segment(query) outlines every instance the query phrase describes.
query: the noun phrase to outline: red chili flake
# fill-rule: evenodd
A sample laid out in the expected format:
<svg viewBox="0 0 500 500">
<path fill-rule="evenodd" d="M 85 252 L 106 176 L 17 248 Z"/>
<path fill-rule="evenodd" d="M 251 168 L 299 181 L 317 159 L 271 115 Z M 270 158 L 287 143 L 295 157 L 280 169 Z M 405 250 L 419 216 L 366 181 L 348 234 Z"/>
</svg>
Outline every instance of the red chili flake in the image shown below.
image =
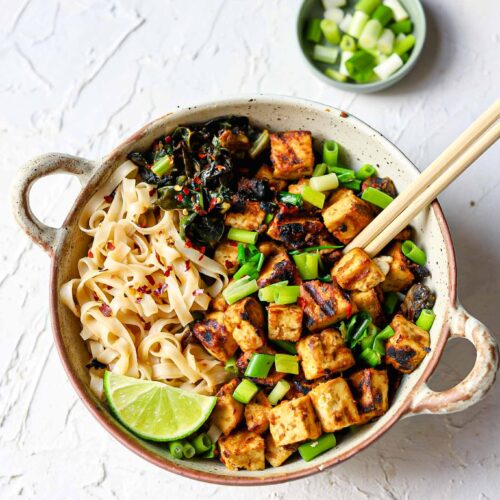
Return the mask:
<svg viewBox="0 0 500 500">
<path fill-rule="evenodd" d="M 198 156 L 200 159 L 205 159 L 207 156 L 207 154 L 205 153 L 199 153 Z"/>
<path fill-rule="evenodd" d="M 146 275 L 146 278 L 151 285 L 154 285 L 155 283 L 155 282 L 154 278 L 150 275 Z"/>
<path fill-rule="evenodd" d="M 193 296 L 198 296 L 202 294 L 203 294 L 203 289 L 197 289 L 192 292 Z"/>
<path fill-rule="evenodd" d="M 180 194 L 176 196 L 177 201 L 182 202 L 183 200 L 183 196 Z"/>
<path fill-rule="evenodd" d="M 96 301 L 100 300 L 99 299 L 98 295 L 94 292 L 93 293 L 93 299 Z"/>
<path fill-rule="evenodd" d="M 305 308 L 305 300 L 301 297 L 300 296 L 297 300 L 297 305 L 303 309 Z"/>
<path fill-rule="evenodd" d="M 136 300 L 137 303 L 140 303 L 142 300 L 141 296 L 140 298 L 139 296 Z"/>
<path fill-rule="evenodd" d="M 200 254 L 199 258 L 198 256 L 198 261 L 201 261 L 205 256 L 202 254 Z"/>
<path fill-rule="evenodd" d="M 112 203 L 112 202 L 114 198 L 114 194 L 112 194 L 104 196 L 104 200 L 108 203 Z"/>
<path fill-rule="evenodd" d="M 169 265 L 164 272 L 164 275 L 167 277 L 169 277 L 170 274 L 173 268 L 173 267 Z"/>
<path fill-rule="evenodd" d="M 89 250 L 88 252 L 88 256 L 89 258 L 93 258 L 94 256 L 93 252 Z"/>
<path fill-rule="evenodd" d="M 149 195 L 152 196 L 156 193 L 156 188 L 154 188 L 149 191 Z"/>
<path fill-rule="evenodd" d="M 150 294 L 151 293 L 146 285 L 143 285 L 139 287 L 138 286 L 137 291 L 140 293 L 148 293 L 148 290 Z"/>
<path fill-rule="evenodd" d="M 193 248 L 194 245 L 193 244 L 190 240 L 186 239 L 188 240 L 185 240 L 185 246 L 188 248 Z"/>
<path fill-rule="evenodd" d="M 109 305 L 108 305 L 104 303 L 98 308 L 105 317 L 110 317 L 112 314 L 112 310 Z"/>
<path fill-rule="evenodd" d="M 185 185 L 182 190 L 185 195 L 188 195 L 190 192 L 189 187 L 188 189 Z"/>
<path fill-rule="evenodd" d="M 107 250 L 113 250 L 115 249 L 115 245 L 110 241 L 108 241 L 107 244 Z"/>
<path fill-rule="evenodd" d="M 206 250 L 206 246 L 202 246 L 199 250 L 201 253 L 205 254 Z"/>
<path fill-rule="evenodd" d="M 226 268 L 228 269 L 232 269 L 235 265 L 234 263 L 228 260 L 225 260 L 225 264 L 224 262 Z"/>
<path fill-rule="evenodd" d="M 202 183 L 201 179 L 197 176 L 196 175 L 193 179 L 194 183 L 196 184 L 200 184 Z"/>
<path fill-rule="evenodd" d="M 346 310 L 347 318 L 350 318 L 352 316 L 353 312 L 353 308 L 351 303 L 349 303 L 349 305 L 347 307 L 347 312 Z"/>
<path fill-rule="evenodd" d="M 172 138 L 169 134 L 169 136 L 166 136 L 165 139 L 166 144 L 170 144 L 172 142 Z"/>
<path fill-rule="evenodd" d="M 233 247 L 237 247 L 238 243 L 235 241 L 230 241 L 229 244 Z"/>
<path fill-rule="evenodd" d="M 208 211 L 211 211 L 217 204 L 217 198 L 213 197 L 212 197 L 210 201 L 210 202 L 209 206 Z"/>
<path fill-rule="evenodd" d="M 189 270 L 191 265 L 191 261 L 187 260 L 185 262 L 185 271 L 188 271 Z"/>
<path fill-rule="evenodd" d="M 159 252 L 155 252 L 155 255 L 157 260 L 160 264 L 161 265 L 163 266 L 164 265 L 162 260 L 159 254 L 157 253 Z"/>
<path fill-rule="evenodd" d="M 340 117 L 345 118 L 347 118 L 349 116 L 345 111 L 341 111 L 340 116 Z"/>
</svg>

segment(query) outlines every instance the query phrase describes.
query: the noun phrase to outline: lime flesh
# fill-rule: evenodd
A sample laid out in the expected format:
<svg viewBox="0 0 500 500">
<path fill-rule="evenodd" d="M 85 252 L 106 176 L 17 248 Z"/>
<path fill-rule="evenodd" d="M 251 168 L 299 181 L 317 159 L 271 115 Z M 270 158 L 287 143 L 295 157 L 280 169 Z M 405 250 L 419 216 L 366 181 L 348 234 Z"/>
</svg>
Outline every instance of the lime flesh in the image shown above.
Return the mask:
<svg viewBox="0 0 500 500">
<path fill-rule="evenodd" d="M 111 410 L 124 426 L 137 435 L 145 439 L 156 441 L 170 441 L 186 437 L 195 432 L 208 419 L 217 401 L 217 397 L 201 395 L 169 386 L 159 382 L 143 380 L 116 374 L 106 371 L 104 377 L 104 391 Z"/>
</svg>

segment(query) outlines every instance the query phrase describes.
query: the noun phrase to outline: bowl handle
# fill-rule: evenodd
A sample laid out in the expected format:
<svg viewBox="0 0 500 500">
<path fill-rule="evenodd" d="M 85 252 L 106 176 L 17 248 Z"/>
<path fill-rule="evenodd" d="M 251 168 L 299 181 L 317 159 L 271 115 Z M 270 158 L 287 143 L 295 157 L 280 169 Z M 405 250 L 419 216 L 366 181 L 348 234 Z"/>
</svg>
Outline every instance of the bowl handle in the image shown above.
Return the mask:
<svg viewBox="0 0 500 500">
<path fill-rule="evenodd" d="M 442 392 L 436 392 L 430 389 L 425 383 L 418 387 L 412 399 L 406 416 L 421 414 L 446 414 L 465 410 L 481 400 L 494 383 L 498 366 L 498 348 L 496 340 L 485 326 L 467 313 L 463 307 L 459 305 L 451 311 L 449 322 L 450 332 L 448 340 L 452 338 L 465 338 L 473 344 L 476 350 L 476 358 L 473 368 L 465 378 L 455 386 Z"/>
<path fill-rule="evenodd" d="M 53 228 L 42 223 L 32 212 L 29 201 L 29 195 L 32 185 L 40 178 L 57 173 L 67 173 L 77 176 L 82 186 L 86 184 L 97 166 L 96 162 L 70 155 L 55 153 L 50 153 L 36 157 L 24 165 L 18 172 L 11 190 L 11 204 L 13 213 L 19 225 L 29 237 L 51 255 L 55 252 L 60 236 L 64 230 L 63 228 Z"/>
</svg>

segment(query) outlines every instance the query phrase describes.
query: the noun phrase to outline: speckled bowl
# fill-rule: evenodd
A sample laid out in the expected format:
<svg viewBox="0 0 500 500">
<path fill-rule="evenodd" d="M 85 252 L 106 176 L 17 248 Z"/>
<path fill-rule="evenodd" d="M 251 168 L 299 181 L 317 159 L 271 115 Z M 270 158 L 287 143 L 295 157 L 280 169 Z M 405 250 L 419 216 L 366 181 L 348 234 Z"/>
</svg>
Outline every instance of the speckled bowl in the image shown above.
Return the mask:
<svg viewBox="0 0 500 500">
<path fill-rule="evenodd" d="M 74 388 L 91 413 L 117 439 L 139 455 L 162 468 L 189 478 L 229 485 L 256 485 L 283 482 L 307 476 L 344 461 L 374 442 L 401 418 L 422 413 L 448 413 L 463 410 L 481 399 L 494 382 L 498 361 L 497 347 L 493 338 L 485 327 L 461 308 L 456 297 L 456 264 L 450 233 L 437 201 L 414 221 L 418 241 L 426 250 L 432 275 L 432 286 L 437 295 L 436 309 L 437 317 L 431 332 L 431 352 L 416 371 L 405 377 L 388 412 L 378 420 L 343 438 L 337 447 L 309 462 L 296 459 L 279 468 L 270 468 L 260 472 L 230 471 L 217 461 L 201 460 L 182 461 L 169 458 L 165 445 L 145 441 L 128 432 L 110 413 L 105 404 L 95 398 L 89 389 L 89 377 L 84 366 L 90 357 L 79 335 L 80 329 L 79 321 L 59 301 L 58 291 L 62 283 L 77 275 L 77 261 L 87 250 L 88 239 L 79 231 L 77 223 L 82 208 L 95 191 L 126 158 L 129 152 L 147 148 L 156 137 L 166 134 L 179 124 L 201 122 L 226 114 L 247 115 L 256 125 L 274 130 L 299 129 L 311 130 L 316 143 L 332 137 L 343 145 L 349 165 L 360 165 L 366 162 L 376 164 L 382 176 L 389 175 L 400 189 L 404 189 L 418 174 L 417 169 L 398 149 L 380 134 L 358 119 L 330 106 L 303 100 L 273 96 L 258 96 L 246 99 L 239 98 L 188 108 L 167 114 L 142 128 L 102 160 L 93 161 L 62 154 L 47 154 L 33 160 L 21 169 L 12 190 L 12 207 L 19 224 L 31 239 L 45 250 L 51 257 L 50 301 L 54 339 L 63 365 Z M 47 227 L 35 217 L 29 206 L 29 189 L 38 178 L 57 172 L 66 172 L 77 176 L 83 186 L 81 191 L 61 228 Z M 452 337 L 462 337 L 471 341 L 477 351 L 475 366 L 465 379 L 456 386 L 444 392 L 434 392 L 425 384 L 436 367 L 446 342 Z"/>
</svg>

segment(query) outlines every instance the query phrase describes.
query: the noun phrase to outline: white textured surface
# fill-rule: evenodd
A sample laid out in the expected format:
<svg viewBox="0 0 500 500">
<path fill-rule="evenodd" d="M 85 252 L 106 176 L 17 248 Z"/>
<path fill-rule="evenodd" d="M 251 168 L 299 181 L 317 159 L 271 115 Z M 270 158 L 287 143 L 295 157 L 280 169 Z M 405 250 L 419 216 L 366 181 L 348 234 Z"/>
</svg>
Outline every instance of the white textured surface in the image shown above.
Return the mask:
<svg viewBox="0 0 500 500">
<path fill-rule="evenodd" d="M 22 235 L 8 214 L 8 187 L 18 166 L 38 153 L 59 151 L 98 158 L 145 122 L 180 105 L 187 105 L 228 95 L 257 92 L 276 93 L 307 97 L 346 109 L 374 126 L 395 142 L 422 169 L 498 95 L 500 76 L 500 9 L 496 0 L 425 0 L 430 34 L 421 62 L 403 83 L 378 95 L 364 96 L 342 93 L 324 85 L 311 76 L 297 53 L 294 37 L 294 18 L 299 0 L 197 0 L 107 0 L 0 0 L 0 148 L 1 152 L 0 223 L 0 498 L 51 498 L 232 498 L 239 500 L 258 498 L 436 498 L 473 499 L 500 498 L 499 385 L 474 409 L 447 417 L 416 417 L 401 422 L 371 448 L 342 465 L 314 477 L 289 484 L 253 489 L 226 488 L 185 480 L 149 465 L 118 444 L 102 430 L 74 395 L 53 348 L 48 319 L 48 258 Z M 500 166 L 498 145 L 440 197 L 457 249 L 460 297 L 467 309 L 493 329 L 497 328 L 500 293 Z M 40 182 L 32 195 L 37 213 L 48 223 L 60 223 L 78 188 L 74 180 L 62 179 Z M 458 342 L 447 350 L 433 387 L 449 386 L 463 377 L 474 358 L 470 349 Z"/>
</svg>

